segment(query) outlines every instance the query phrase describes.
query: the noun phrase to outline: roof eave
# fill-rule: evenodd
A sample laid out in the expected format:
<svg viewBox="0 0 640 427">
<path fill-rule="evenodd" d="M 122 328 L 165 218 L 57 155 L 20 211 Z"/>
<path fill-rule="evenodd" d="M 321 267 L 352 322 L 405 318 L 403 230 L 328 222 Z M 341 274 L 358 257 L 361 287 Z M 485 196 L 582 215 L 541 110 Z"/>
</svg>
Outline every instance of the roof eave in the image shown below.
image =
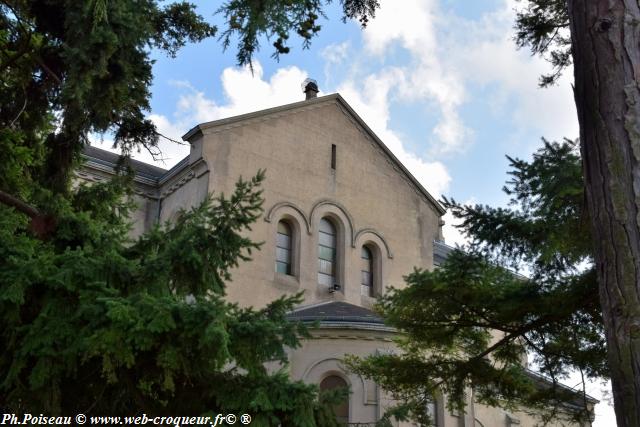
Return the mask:
<svg viewBox="0 0 640 427">
<path fill-rule="evenodd" d="M 188 142 L 190 141 L 192 137 L 198 134 L 202 134 L 202 129 L 200 125 L 196 125 L 196 126 L 192 128 L 186 133 L 182 136 L 182 140 Z"/>
<path fill-rule="evenodd" d="M 394 328 L 386 325 L 377 323 L 358 322 L 338 321 L 340 322 L 332 321 L 319 321 L 317 328 L 311 330 L 332 329 L 345 329 L 367 331 L 371 331 L 388 333 L 394 335 L 396 335 L 398 331 Z"/>
<path fill-rule="evenodd" d="M 341 104 L 358 122 L 368 134 L 372 137 L 385 153 L 385 154 L 391 158 L 394 162 L 418 189 L 424 197 L 431 202 L 441 215 L 445 214 L 446 210 L 424 187 L 402 163 L 366 123 L 344 99 L 341 95 L 336 94 L 336 98 Z"/>
</svg>

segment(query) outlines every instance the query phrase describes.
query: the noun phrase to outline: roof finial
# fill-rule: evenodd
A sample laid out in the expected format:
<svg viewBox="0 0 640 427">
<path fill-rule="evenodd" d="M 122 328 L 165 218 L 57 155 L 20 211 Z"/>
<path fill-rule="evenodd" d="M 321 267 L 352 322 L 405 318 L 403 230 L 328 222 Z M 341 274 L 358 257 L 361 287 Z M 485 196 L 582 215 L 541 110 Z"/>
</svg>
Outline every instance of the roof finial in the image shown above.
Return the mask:
<svg viewBox="0 0 640 427">
<path fill-rule="evenodd" d="M 316 80 L 310 78 L 306 78 L 302 84 L 302 89 L 306 96 L 305 99 L 308 100 L 314 98 L 316 98 L 319 91 L 318 86 Z"/>
</svg>

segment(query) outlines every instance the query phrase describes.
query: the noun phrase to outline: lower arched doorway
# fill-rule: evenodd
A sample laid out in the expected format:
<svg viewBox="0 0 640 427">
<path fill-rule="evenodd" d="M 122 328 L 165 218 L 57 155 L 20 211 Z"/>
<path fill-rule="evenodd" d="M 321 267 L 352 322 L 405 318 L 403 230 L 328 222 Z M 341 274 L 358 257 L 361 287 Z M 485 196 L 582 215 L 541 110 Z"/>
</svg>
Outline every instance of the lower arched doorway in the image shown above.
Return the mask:
<svg viewBox="0 0 640 427">
<path fill-rule="evenodd" d="M 320 391 L 327 391 L 341 388 L 348 390 L 348 384 L 342 377 L 335 375 L 329 375 L 322 380 L 320 384 Z M 347 394 L 341 403 L 338 404 L 333 407 L 333 411 L 338 422 L 338 423 L 346 425 L 349 421 L 349 399 Z"/>
</svg>

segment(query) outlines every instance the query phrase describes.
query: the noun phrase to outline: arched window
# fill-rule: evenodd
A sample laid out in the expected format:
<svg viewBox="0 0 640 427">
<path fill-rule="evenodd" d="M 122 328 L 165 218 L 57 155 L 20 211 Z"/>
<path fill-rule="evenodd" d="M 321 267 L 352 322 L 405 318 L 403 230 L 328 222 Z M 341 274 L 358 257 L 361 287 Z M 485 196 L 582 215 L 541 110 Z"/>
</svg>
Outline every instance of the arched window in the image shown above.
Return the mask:
<svg viewBox="0 0 640 427">
<path fill-rule="evenodd" d="M 276 247 L 276 261 L 275 266 L 276 272 L 288 275 L 292 275 L 292 228 L 286 221 L 280 221 L 277 226 Z"/>
<path fill-rule="evenodd" d="M 332 286 L 336 283 L 336 270 L 337 272 L 336 257 L 337 237 L 336 228 L 331 221 L 325 218 L 322 218 L 319 225 L 318 264 L 318 283 L 323 285 Z"/>
<path fill-rule="evenodd" d="M 348 385 L 344 379 L 336 375 L 332 375 L 323 379 L 320 384 L 320 390 L 323 391 L 332 390 L 340 388 L 348 389 Z M 334 406 L 333 409 L 336 419 L 339 424 L 347 424 L 349 421 L 349 405 L 348 394 L 341 403 Z"/>
<path fill-rule="evenodd" d="M 361 250 L 361 259 L 360 263 L 361 275 L 361 295 L 364 295 L 372 297 L 374 294 L 374 257 L 373 252 L 368 246 L 363 246 Z"/>
</svg>

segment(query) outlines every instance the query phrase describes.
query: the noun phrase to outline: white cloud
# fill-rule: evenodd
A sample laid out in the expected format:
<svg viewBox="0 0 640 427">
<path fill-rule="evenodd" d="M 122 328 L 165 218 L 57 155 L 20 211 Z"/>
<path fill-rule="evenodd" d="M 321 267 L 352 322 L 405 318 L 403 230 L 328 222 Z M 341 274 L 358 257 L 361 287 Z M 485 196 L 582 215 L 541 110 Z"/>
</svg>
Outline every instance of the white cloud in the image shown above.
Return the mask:
<svg viewBox="0 0 640 427">
<path fill-rule="evenodd" d="M 437 107 L 439 114 L 438 121 L 424 142 L 430 148 L 426 151 L 431 157 L 440 158 L 463 152 L 474 141 L 474 134 L 461 117 L 460 108 L 468 101 L 486 101 L 496 115 L 508 117 L 522 135 L 532 132 L 553 139 L 559 139 L 564 136 L 574 138 L 579 134 L 571 88 L 571 70 L 567 70 L 557 87 L 538 89 L 539 76 L 549 72 L 549 65 L 544 59 L 532 56 L 527 49 L 518 51 L 512 38 L 516 9 L 521 4 L 514 0 L 504 0 L 495 10 L 488 12 L 473 20 L 461 18 L 447 10 L 443 10 L 444 2 L 436 0 L 409 0 L 401 3 L 387 0 L 381 2 L 381 7 L 363 34 L 364 53 L 385 62 L 392 59 L 399 47 L 408 53 L 411 59 L 398 67 L 404 75 L 394 88 L 395 98 L 408 102 L 427 102 Z M 476 99 L 471 91 L 471 85 L 490 87 L 488 100 Z"/>
<path fill-rule="evenodd" d="M 376 17 L 369 23 L 364 35 L 365 48 L 370 52 L 377 55 L 384 55 L 394 41 L 398 41 L 407 49 L 413 52 L 419 52 L 427 55 L 434 52 L 437 44 L 433 22 L 433 18 L 437 2 L 433 0 L 406 0 L 402 2 L 387 0 L 381 2 L 381 6 L 376 13 Z"/>
<path fill-rule="evenodd" d="M 578 126 L 571 86 L 572 70 L 567 69 L 556 86 L 544 89 L 538 88 L 539 76 L 550 73 L 550 65 L 543 59 L 537 56 L 532 56 L 528 49 L 517 50 L 512 38 L 517 4 L 514 0 L 504 0 L 501 7 L 485 14 L 477 20 L 472 21 L 448 16 L 449 26 L 457 28 L 443 42 L 444 48 L 449 54 L 446 58 L 446 68 L 457 70 L 459 78 L 466 84 L 475 83 L 486 87 L 491 85 L 491 97 L 488 101 L 496 114 L 509 116 L 512 122 L 524 132 L 528 130 L 555 140 L 566 136 L 572 138 L 578 137 Z"/>
<path fill-rule="evenodd" d="M 381 7 L 363 34 L 364 55 L 379 60 L 382 65 L 356 84 L 352 76 L 337 88 L 411 171 L 417 176 L 440 162 L 428 162 L 405 150 L 398 137 L 389 127 L 391 102 L 417 102 L 435 106 L 438 112 L 437 122 L 430 137 L 423 141 L 428 148 L 425 152 L 432 158 L 445 158 L 449 155 L 462 152 L 473 142 L 473 131 L 463 121 L 460 110 L 466 102 L 487 103 L 496 115 L 504 117 L 517 129 L 518 135 L 537 135 L 557 139 L 563 136 L 574 137 L 579 133 L 570 85 L 571 69 L 567 71 L 556 87 L 540 89 L 538 83 L 539 76 L 549 72 L 549 65 L 544 59 L 533 57 L 527 49 L 518 51 L 512 38 L 517 0 L 505 0 L 495 9 L 473 20 L 461 18 L 449 11 L 443 11 L 444 2 L 437 0 L 409 0 L 401 4 L 387 0 L 381 2 Z M 421 180 L 429 190 L 438 195 L 447 190 L 450 178 L 443 165 L 440 173 L 430 170 Z M 466 242 L 463 236 L 452 225 L 454 220 L 448 215 L 445 230 L 447 241 L 453 244 Z M 472 89 L 479 86 L 487 89 L 488 99 L 479 99 Z M 399 64 L 395 60 L 399 48 L 409 54 L 409 60 Z"/>
<path fill-rule="evenodd" d="M 263 79 L 263 70 L 261 64 L 255 60 L 253 74 L 248 67 L 239 68 L 233 67 L 226 68 L 223 72 L 221 78 L 225 102 L 218 104 L 214 100 L 207 98 L 204 92 L 197 90 L 186 83 L 182 82 L 178 85 L 187 91 L 179 97 L 174 117 L 174 126 L 185 131 L 190 127 L 200 123 L 238 115 L 302 100 L 302 93 L 301 84 L 308 74 L 296 67 L 280 68 L 268 81 Z"/>
<path fill-rule="evenodd" d="M 398 44 L 411 55 L 410 63 L 401 68 L 405 76 L 403 80 L 398 82 L 398 97 L 404 101 L 425 101 L 435 104 L 440 112 L 439 121 L 433 129 L 431 137 L 426 141 L 430 146 L 429 155 L 440 156 L 464 151 L 471 140 L 472 133 L 461 120 L 458 109 L 465 100 L 465 90 L 454 69 L 444 69 L 443 53 L 439 46 L 438 33 L 435 18 L 439 13 L 437 0 L 410 0 L 401 4 L 390 1 L 382 2 L 380 9 L 363 34 L 365 49 L 369 54 L 383 58 L 394 51 Z"/>
<path fill-rule="evenodd" d="M 325 61 L 324 70 L 324 78 L 326 86 L 332 85 L 334 81 L 336 67 L 344 63 L 348 57 L 351 46 L 349 40 L 344 42 L 331 44 L 325 47 L 320 53 L 321 58 Z"/>
<path fill-rule="evenodd" d="M 388 68 L 378 75 L 370 75 L 358 85 L 352 81 L 346 81 L 339 87 L 338 91 L 402 163 L 431 194 L 438 197 L 447 191 L 451 178 L 445 166 L 440 162 L 428 162 L 406 149 L 398 135 L 389 128 L 390 106 L 389 98 L 391 89 L 405 78 L 403 71 L 396 68 Z"/>
<path fill-rule="evenodd" d="M 209 120 L 227 117 L 303 100 L 301 84 L 308 76 L 306 72 L 296 67 L 279 68 L 271 77 L 269 81 L 263 80 L 263 70 L 259 63 L 255 61 L 253 76 L 248 68 L 227 68 L 223 71 L 222 82 L 227 104 L 220 107 L 217 113 L 218 117 Z"/>
<path fill-rule="evenodd" d="M 350 46 L 349 40 L 341 43 L 330 44 L 323 49 L 320 54 L 327 64 L 338 64 L 344 61 L 347 57 Z"/>
<path fill-rule="evenodd" d="M 178 100 L 175 111 L 171 117 L 152 113 L 148 116 L 154 123 L 161 134 L 176 141 L 182 141 L 181 137 L 191 128 L 198 124 L 303 100 L 301 84 L 307 76 L 306 72 L 296 67 L 279 68 L 268 80 L 263 80 L 263 67 L 255 60 L 253 74 L 248 67 L 240 68 L 226 68 L 221 77 L 225 101 L 224 103 L 217 103 L 185 81 L 170 81 L 171 85 L 182 92 Z M 189 154 L 189 145 L 180 144 L 161 138 L 159 142 L 159 148 L 162 154 L 163 161 L 154 160 L 152 155 L 144 150 L 132 154 L 135 159 L 156 164 L 161 167 L 169 168 Z M 93 143 L 111 151 L 118 151 L 110 148 L 112 141 L 105 141 L 104 144 Z"/>
<path fill-rule="evenodd" d="M 452 215 L 451 211 L 447 211 L 447 213 L 443 216 L 444 224 L 442 229 L 444 241 L 447 245 L 455 247 L 460 246 L 465 246 L 468 240 L 461 230 L 456 227 L 456 225 L 459 225 L 461 221 L 457 219 Z"/>
</svg>

